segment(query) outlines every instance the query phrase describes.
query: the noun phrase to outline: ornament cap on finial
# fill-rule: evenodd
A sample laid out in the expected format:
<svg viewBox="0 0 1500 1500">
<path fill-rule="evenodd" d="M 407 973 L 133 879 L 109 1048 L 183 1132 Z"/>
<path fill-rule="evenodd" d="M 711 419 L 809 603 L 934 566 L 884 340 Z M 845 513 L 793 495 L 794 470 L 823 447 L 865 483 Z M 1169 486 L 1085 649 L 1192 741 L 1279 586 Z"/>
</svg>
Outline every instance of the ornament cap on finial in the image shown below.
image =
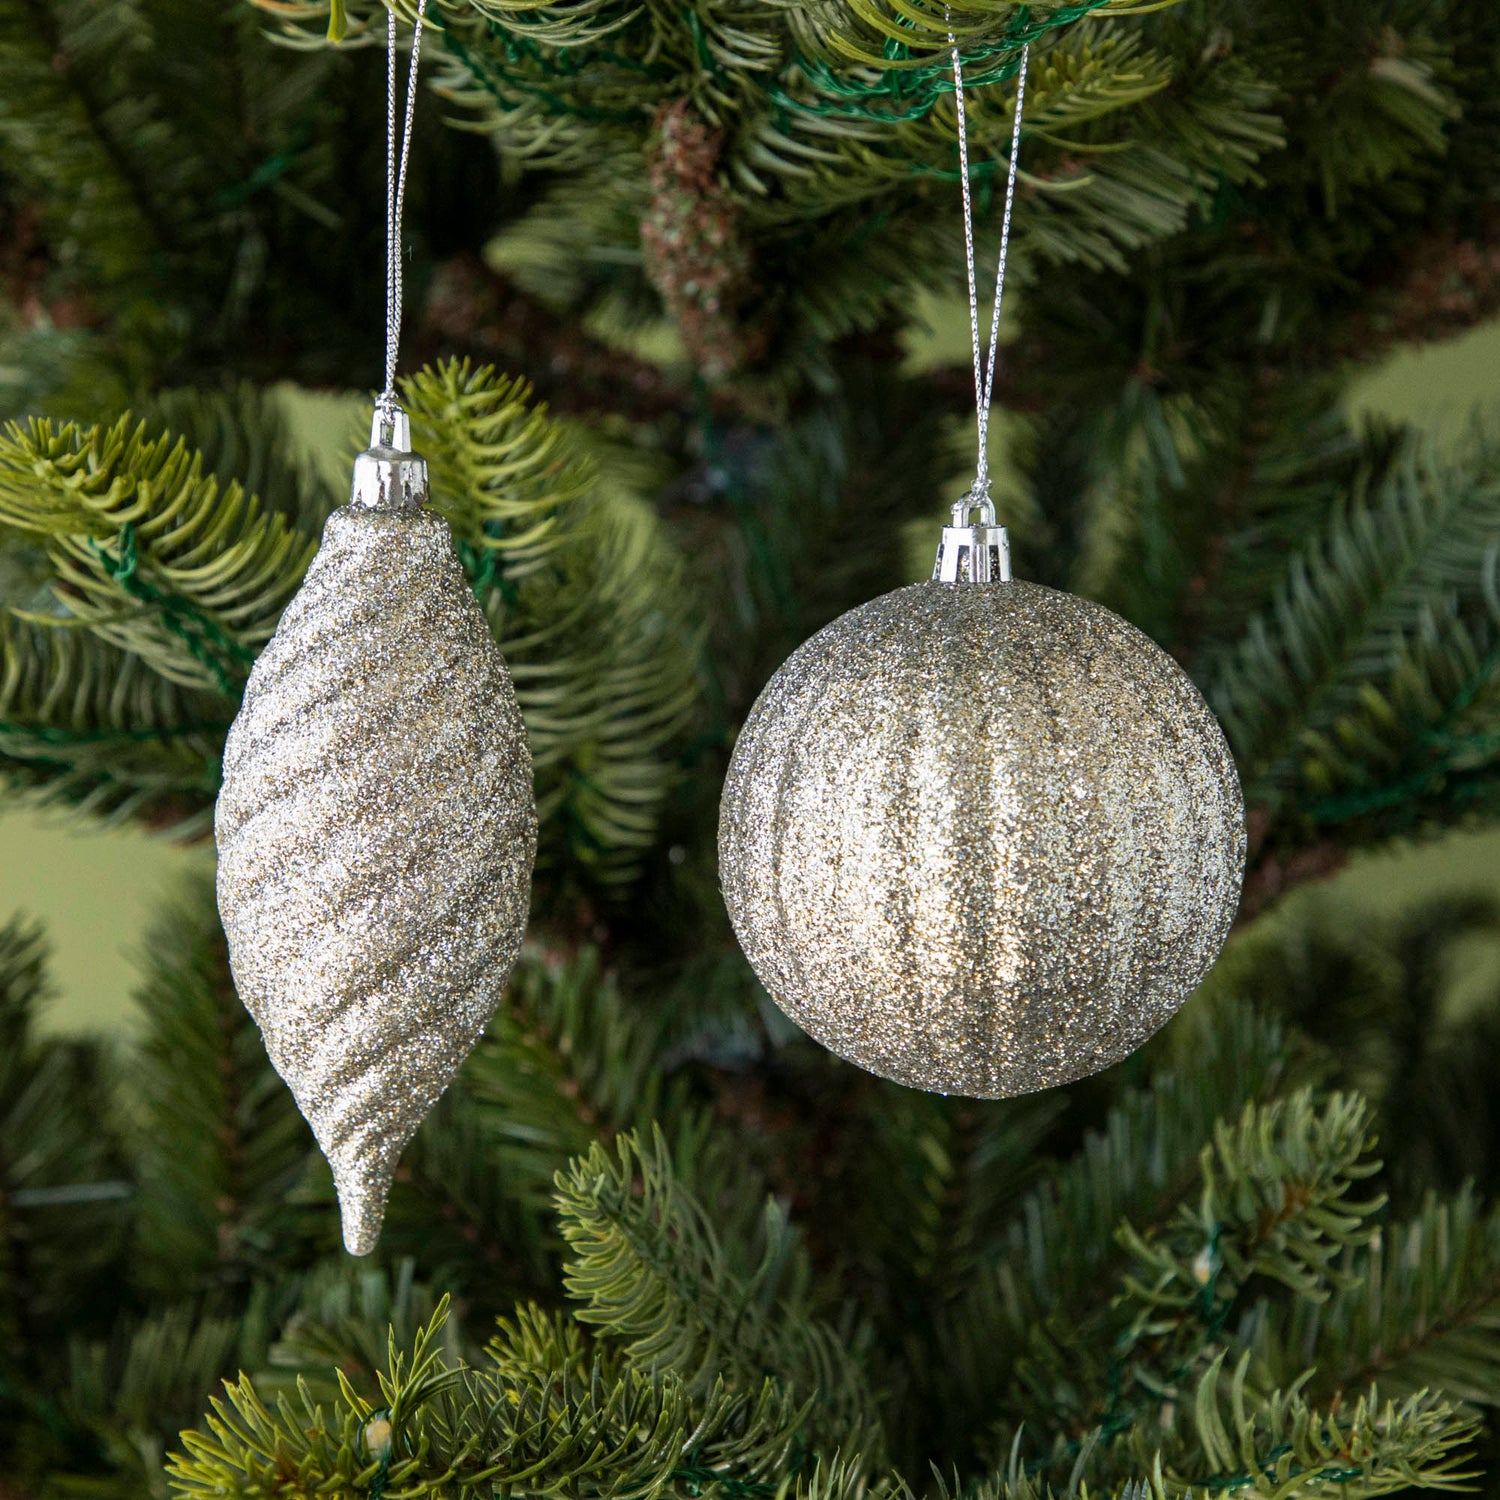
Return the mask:
<svg viewBox="0 0 1500 1500">
<path fill-rule="evenodd" d="M 356 458 L 349 504 L 366 510 L 405 511 L 422 508 L 428 497 L 427 465 L 424 457 L 411 451 L 410 421 L 407 413 L 392 401 L 377 401 L 371 429 L 370 447 Z"/>
<path fill-rule="evenodd" d="M 943 528 L 932 575 L 933 581 L 952 583 L 1008 582 L 1011 578 L 1008 536 L 1005 528 L 998 524 L 994 504 L 985 484 L 979 483 L 953 505 L 950 525 Z"/>
</svg>

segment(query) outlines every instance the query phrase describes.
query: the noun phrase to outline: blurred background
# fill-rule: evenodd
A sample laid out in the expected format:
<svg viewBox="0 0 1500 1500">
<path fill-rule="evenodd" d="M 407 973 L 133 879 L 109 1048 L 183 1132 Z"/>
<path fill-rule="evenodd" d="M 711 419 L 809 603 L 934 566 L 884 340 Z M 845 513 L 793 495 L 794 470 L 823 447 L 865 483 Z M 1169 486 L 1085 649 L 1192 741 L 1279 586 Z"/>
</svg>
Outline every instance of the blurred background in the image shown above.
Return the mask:
<svg viewBox="0 0 1500 1500">
<path fill-rule="evenodd" d="M 238 996 L 213 893 L 212 822 L 227 729 L 363 448 L 382 350 L 387 17 L 410 45 L 406 0 L 0 0 L 0 1500 L 912 1500 L 1356 1500 L 1464 1485 L 1500 1497 L 1500 98 L 1500 9 L 1488 0 L 643 0 L 430 0 L 411 155 L 401 393 L 467 582 L 511 668 L 535 766 L 540 846 L 525 943 L 496 1016 L 402 1155 L 377 1249 L 345 1253 L 330 1170 Z M 796 647 L 847 610 L 929 573 L 938 529 L 976 462 L 951 31 L 963 58 L 981 285 L 994 268 L 1023 54 L 1031 61 L 989 457 L 1018 575 L 1098 601 L 1141 627 L 1190 674 L 1224 727 L 1245 793 L 1250 848 L 1242 904 L 1221 960 L 1173 1020 L 1124 1062 L 1062 1089 L 985 1101 L 901 1089 L 829 1054 L 784 1017 L 742 956 L 722 900 L 715 831 L 728 760 L 759 692 Z"/>
<path fill-rule="evenodd" d="M 211 849 L 177 844 L 134 827 L 101 830 L 22 805 L 0 813 L 0 911 L 24 910 L 43 919 L 56 947 L 54 973 L 57 989 L 41 1016 L 46 1027 L 70 1031 L 131 1024 L 132 953 L 136 952 L 141 928 L 182 871 L 212 872 Z M 1352 380 L 1343 400 L 1351 419 L 1374 417 L 1418 427 L 1442 444 L 1458 440 L 1474 421 L 1492 415 L 1500 398 L 1500 324 L 1488 324 L 1436 345 L 1402 347 L 1379 367 Z M 1388 920 L 1433 898 L 1471 892 L 1500 896 L 1500 834 L 1479 828 L 1360 854 L 1343 873 L 1288 902 L 1291 907 L 1335 898 L 1360 914 L 1351 920 Z M 923 326 L 907 340 L 915 366 L 935 366 L 967 355 L 967 308 L 952 297 L 926 307 Z M 1500 934 L 1476 938 L 1454 955 L 1452 979 L 1457 1007 L 1500 995 Z M 310 450 L 335 479 L 346 454 L 317 420 L 327 406 L 306 400 L 295 387 L 280 392 Z M 942 523 L 939 510 L 928 525 L 917 525 L 910 577 L 922 577 L 932 527 Z M 999 451 L 996 470 L 1005 473 L 1005 456 Z"/>
</svg>

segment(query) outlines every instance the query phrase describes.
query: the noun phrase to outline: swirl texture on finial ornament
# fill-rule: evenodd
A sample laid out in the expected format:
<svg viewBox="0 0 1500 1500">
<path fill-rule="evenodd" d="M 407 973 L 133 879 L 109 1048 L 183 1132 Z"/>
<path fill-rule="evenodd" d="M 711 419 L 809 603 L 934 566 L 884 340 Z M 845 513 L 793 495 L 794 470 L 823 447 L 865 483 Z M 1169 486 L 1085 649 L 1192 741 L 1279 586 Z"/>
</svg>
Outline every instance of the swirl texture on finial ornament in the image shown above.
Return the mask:
<svg viewBox="0 0 1500 1500">
<path fill-rule="evenodd" d="M 334 1171 L 348 1250 L 361 1255 L 374 1248 L 398 1156 L 484 1030 L 500 999 L 525 931 L 537 825 L 530 754 L 510 675 L 453 551 L 446 521 L 424 510 L 384 512 L 345 506 L 328 519 L 320 552 L 249 678 L 243 706 L 228 736 L 216 822 L 219 902 L 236 986 Z"/>
</svg>

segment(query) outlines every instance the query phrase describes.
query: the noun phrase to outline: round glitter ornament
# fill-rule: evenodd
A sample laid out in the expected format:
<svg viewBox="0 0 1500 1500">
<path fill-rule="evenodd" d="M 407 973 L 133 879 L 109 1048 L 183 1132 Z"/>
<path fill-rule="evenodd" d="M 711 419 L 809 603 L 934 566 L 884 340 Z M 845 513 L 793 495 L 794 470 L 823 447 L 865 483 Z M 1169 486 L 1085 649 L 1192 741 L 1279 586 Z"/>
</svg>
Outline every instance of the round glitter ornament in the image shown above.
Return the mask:
<svg viewBox="0 0 1500 1500">
<path fill-rule="evenodd" d="M 1009 577 L 1005 535 L 988 514 L 979 526 L 946 528 L 934 580 L 887 594 L 842 616 L 798 649 L 763 690 L 735 747 L 723 794 L 719 838 L 721 882 L 734 929 L 753 967 L 778 1005 L 825 1047 L 875 1073 L 926 1091 L 1005 1097 L 1072 1081 L 1116 1063 L 1158 1029 L 1207 974 L 1237 912 L 1246 845 L 1242 797 L 1233 760 L 1218 724 L 1188 677 L 1142 632 L 1093 602 Z"/>
<path fill-rule="evenodd" d="M 447 522 L 424 509 L 426 464 L 410 451 L 406 415 L 383 408 L 369 450 L 357 460 L 351 503 L 331 514 L 308 575 L 250 674 L 242 708 L 229 733 L 217 809 L 218 897 L 236 986 L 333 1169 L 348 1250 L 359 1255 L 373 1249 L 399 1154 L 483 1031 L 499 1001 L 524 934 L 538 826 L 525 728 L 506 666 L 454 552 Z"/>
</svg>

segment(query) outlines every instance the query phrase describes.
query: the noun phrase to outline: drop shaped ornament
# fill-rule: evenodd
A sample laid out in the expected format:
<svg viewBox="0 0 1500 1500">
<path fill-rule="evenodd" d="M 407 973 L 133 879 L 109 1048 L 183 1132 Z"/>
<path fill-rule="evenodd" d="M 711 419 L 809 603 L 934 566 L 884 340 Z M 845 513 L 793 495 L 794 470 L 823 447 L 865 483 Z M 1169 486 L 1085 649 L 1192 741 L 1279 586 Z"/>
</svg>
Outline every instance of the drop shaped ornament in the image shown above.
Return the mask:
<svg viewBox="0 0 1500 1500">
<path fill-rule="evenodd" d="M 410 451 L 409 420 L 398 408 L 378 409 L 370 449 L 356 460 L 351 501 L 328 517 L 318 555 L 250 675 L 242 706 L 228 734 L 216 819 L 219 903 L 236 987 L 333 1170 L 348 1251 L 364 1255 L 375 1247 L 399 1155 L 478 1039 L 500 1001 L 525 931 L 537 828 L 530 753 L 510 674 L 454 552 L 447 522 L 426 509 L 426 464 Z"/>
</svg>

